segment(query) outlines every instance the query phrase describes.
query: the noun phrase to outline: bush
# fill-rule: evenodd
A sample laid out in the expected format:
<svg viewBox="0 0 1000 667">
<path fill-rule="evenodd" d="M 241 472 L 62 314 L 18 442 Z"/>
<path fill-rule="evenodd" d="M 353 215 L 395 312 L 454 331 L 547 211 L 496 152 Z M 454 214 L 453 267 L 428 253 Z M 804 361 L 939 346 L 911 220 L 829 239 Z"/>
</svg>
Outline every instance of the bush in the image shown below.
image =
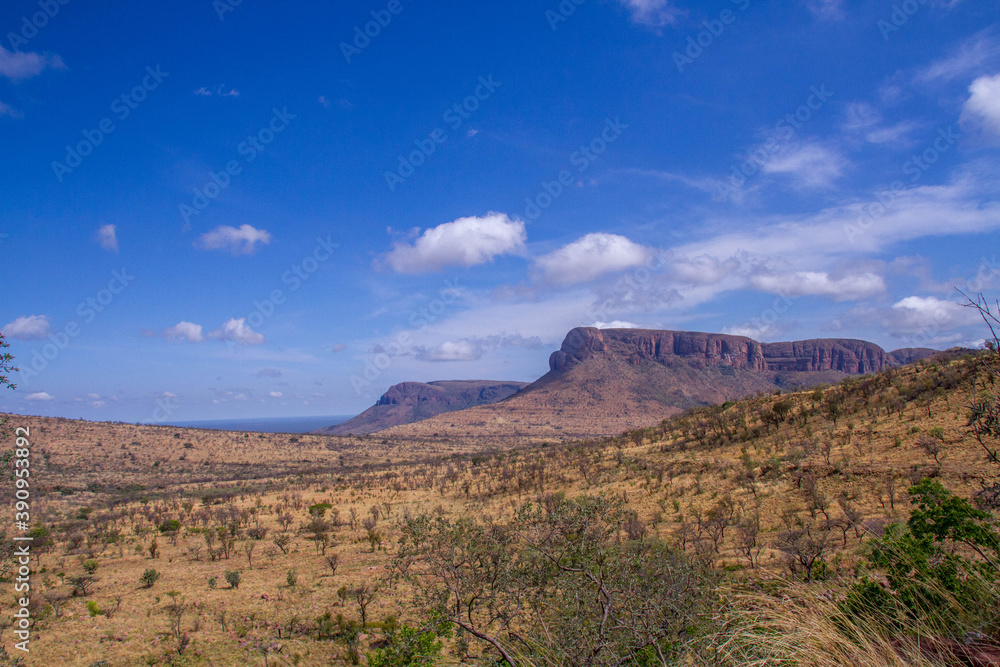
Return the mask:
<svg viewBox="0 0 1000 667">
<path fill-rule="evenodd" d="M 103 613 L 96 601 L 90 600 L 86 602 L 86 607 L 91 617 L 102 615 Z"/>
<path fill-rule="evenodd" d="M 180 531 L 181 525 L 179 521 L 175 519 L 169 519 L 161 523 L 158 529 L 161 533 L 170 533 Z"/>
<path fill-rule="evenodd" d="M 210 589 L 214 590 L 217 586 L 218 578 L 213 576 L 208 578 L 208 585 Z"/>
<path fill-rule="evenodd" d="M 159 572 L 152 568 L 147 568 L 140 577 L 141 582 L 145 588 L 150 588 L 163 576 Z"/>
<path fill-rule="evenodd" d="M 224 574 L 224 578 L 231 588 L 238 589 L 239 585 L 241 581 L 241 575 L 240 571 L 236 570 L 227 570 Z"/>
<path fill-rule="evenodd" d="M 92 575 L 96 572 L 99 567 L 99 562 L 95 559 L 88 559 L 83 562 L 83 568 L 86 573 Z"/>
<path fill-rule="evenodd" d="M 393 626 L 387 627 L 383 641 L 384 646 L 367 654 L 367 660 L 369 667 L 408 667 L 412 665 L 427 665 L 434 664 L 441 655 L 442 643 L 437 640 L 439 634 L 430 630 L 420 630 L 405 626 Z"/>
<path fill-rule="evenodd" d="M 909 490 L 914 509 L 906 526 L 890 524 L 882 537 L 874 542 L 868 565 L 885 573 L 888 590 L 866 578 L 854 585 L 842 608 L 845 613 L 857 617 L 867 617 L 876 626 L 896 631 L 904 627 L 926 627 L 961 636 L 970 623 L 974 626 L 992 624 L 995 620 L 994 610 L 999 600 L 996 588 L 1000 574 L 994 565 L 1000 554 L 1000 537 L 990 523 L 992 514 L 975 508 L 967 501 L 954 495 L 935 480 L 924 479 Z M 967 554 L 977 554 L 979 558 L 963 555 L 958 546 Z"/>
</svg>

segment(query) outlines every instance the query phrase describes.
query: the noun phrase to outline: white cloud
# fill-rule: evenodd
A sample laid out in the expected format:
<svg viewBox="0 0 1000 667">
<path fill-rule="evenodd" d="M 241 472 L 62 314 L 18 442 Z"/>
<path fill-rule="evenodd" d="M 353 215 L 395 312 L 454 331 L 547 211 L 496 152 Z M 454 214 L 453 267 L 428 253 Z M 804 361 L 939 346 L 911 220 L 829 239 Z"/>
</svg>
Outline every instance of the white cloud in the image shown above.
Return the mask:
<svg viewBox="0 0 1000 667">
<path fill-rule="evenodd" d="M 843 0 L 805 0 L 805 4 L 808 9 L 819 18 L 826 20 L 836 20 L 844 17 L 843 6 Z"/>
<path fill-rule="evenodd" d="M 269 396 L 273 398 L 281 398 L 283 395 L 283 393 L 279 391 L 271 391 L 270 393 L 269 391 Z"/>
<path fill-rule="evenodd" d="M 812 189 L 829 187 L 841 176 L 845 163 L 843 156 L 835 149 L 817 142 L 805 142 L 788 148 L 776 154 L 763 164 L 762 169 L 764 173 L 784 176 L 804 187 Z"/>
<path fill-rule="evenodd" d="M 958 303 L 934 297 L 909 296 L 893 304 L 888 319 L 888 323 L 893 331 L 911 333 L 930 327 L 947 328 L 974 324 L 979 321 L 976 311 L 965 307 Z"/>
<path fill-rule="evenodd" d="M 232 97 L 237 97 L 240 95 L 239 91 L 234 88 L 228 88 L 223 84 L 221 85 L 217 85 L 210 88 L 204 86 L 194 91 L 193 91 L 195 95 L 209 97 L 213 96 Z"/>
<path fill-rule="evenodd" d="M 953 344 L 965 337 L 960 332 L 946 333 L 966 326 L 973 326 L 981 322 L 977 311 L 965 307 L 960 303 L 931 296 L 909 296 L 899 300 L 890 307 L 862 307 L 852 310 L 848 315 L 848 320 L 863 325 L 879 324 L 893 337 L 906 339 L 916 346 L 927 345 Z"/>
<path fill-rule="evenodd" d="M 116 226 L 113 224 L 105 224 L 100 227 L 96 233 L 96 237 L 102 248 L 117 253 L 119 249 L 116 233 Z"/>
<path fill-rule="evenodd" d="M 864 273 L 835 279 L 825 272 L 801 271 L 789 273 L 758 275 L 752 277 L 750 281 L 755 288 L 765 291 L 794 297 L 811 295 L 816 296 L 830 296 L 837 300 L 853 300 L 882 293 L 887 289 L 882 277 L 873 273 Z"/>
<path fill-rule="evenodd" d="M 459 361 L 471 361 L 480 359 L 486 353 L 493 350 L 506 347 L 517 347 L 538 348 L 542 343 L 538 337 L 525 338 L 518 334 L 512 335 L 500 334 L 481 337 L 464 338 L 456 341 L 447 341 L 431 348 L 416 346 L 414 350 L 416 358 L 422 361 L 440 362 Z"/>
<path fill-rule="evenodd" d="M 88 393 L 87 396 L 90 399 L 96 401 L 101 399 L 101 395 L 96 393 Z"/>
<path fill-rule="evenodd" d="M 634 323 L 626 321 L 616 320 L 610 322 L 597 321 L 587 326 L 601 329 L 617 329 L 621 328 L 630 329 L 638 329 L 642 327 Z"/>
<path fill-rule="evenodd" d="M 606 233 L 591 233 L 549 254 L 536 258 L 535 264 L 545 280 L 554 284 L 567 285 L 588 282 L 606 273 L 620 271 L 643 264 L 648 261 L 652 254 L 651 250 L 634 242 L 623 236 Z"/>
<path fill-rule="evenodd" d="M 903 144 L 908 143 L 909 135 L 915 130 L 920 128 L 920 124 L 913 121 L 902 121 L 894 125 L 885 125 L 880 112 L 871 105 L 863 102 L 855 102 L 848 105 L 846 113 L 846 119 L 842 126 L 849 139 L 876 144 Z"/>
<path fill-rule="evenodd" d="M 271 235 L 265 230 L 255 228 L 248 224 L 243 224 L 238 229 L 230 226 L 220 226 L 201 236 L 195 245 L 205 250 L 226 250 L 235 255 L 244 254 L 252 254 L 257 250 L 256 243 L 265 245 L 270 243 L 272 239 Z"/>
<path fill-rule="evenodd" d="M 254 345 L 263 344 L 265 340 L 263 335 L 252 330 L 246 323 L 246 318 L 232 318 L 223 325 L 221 329 L 211 332 L 208 337 L 221 340 L 236 342 L 242 345 Z"/>
<path fill-rule="evenodd" d="M 5 115 L 15 119 L 22 119 L 24 116 L 23 112 L 1 101 L 0 102 L 0 117 Z"/>
<path fill-rule="evenodd" d="M 258 371 L 257 374 L 258 377 L 263 377 L 278 378 L 282 376 L 282 372 L 278 369 L 269 367 L 265 367 Z"/>
<path fill-rule="evenodd" d="M 417 274 L 438 271 L 448 266 L 468 267 L 485 263 L 500 255 L 519 252 L 523 249 L 526 238 L 524 222 L 517 220 L 511 220 L 506 214 L 491 212 L 481 217 L 465 217 L 427 229 L 413 244 L 397 243 L 392 251 L 385 256 L 385 261 L 390 268 L 398 273 Z"/>
<path fill-rule="evenodd" d="M 1000 73 L 992 76 L 983 76 L 977 79 L 969 87 L 970 96 L 963 107 L 963 119 L 973 119 L 983 125 L 996 134 L 1000 136 Z"/>
<path fill-rule="evenodd" d="M 11 52 L 0 46 L 0 75 L 14 81 L 30 78 L 41 74 L 46 68 L 65 69 L 65 65 L 58 55 L 45 55 L 29 52 Z"/>
<path fill-rule="evenodd" d="M 54 401 L 55 397 L 51 395 L 46 392 L 37 392 L 28 395 L 25 400 L 29 401 L 38 402 L 43 402 Z"/>
<path fill-rule="evenodd" d="M 33 315 L 29 316 L 22 316 L 11 322 L 3 326 L 0 331 L 5 337 L 23 340 L 32 340 L 44 338 L 50 334 L 50 319 L 46 316 Z"/>
<path fill-rule="evenodd" d="M 624 7 L 628 9 L 634 22 L 653 27 L 661 27 L 677 22 L 678 10 L 672 6 L 670 0 L 619 0 Z"/>
<path fill-rule="evenodd" d="M 920 84 L 929 84 L 952 81 L 958 79 L 966 79 L 975 73 L 981 71 L 984 66 L 995 65 L 1000 61 L 1000 42 L 991 33 L 991 29 L 987 28 L 968 39 L 946 57 L 936 61 L 915 76 L 915 81 Z"/>
<path fill-rule="evenodd" d="M 734 327 L 724 327 L 722 332 L 729 335 L 744 336 L 760 342 L 765 342 L 772 341 L 782 334 L 782 330 L 776 326 L 762 323 L 757 325 L 746 324 Z"/>
<path fill-rule="evenodd" d="M 178 324 L 168 328 L 163 332 L 166 339 L 172 342 L 179 342 L 184 341 L 196 343 L 205 340 L 202 332 L 204 328 L 200 325 L 185 321 L 178 322 Z"/>
</svg>

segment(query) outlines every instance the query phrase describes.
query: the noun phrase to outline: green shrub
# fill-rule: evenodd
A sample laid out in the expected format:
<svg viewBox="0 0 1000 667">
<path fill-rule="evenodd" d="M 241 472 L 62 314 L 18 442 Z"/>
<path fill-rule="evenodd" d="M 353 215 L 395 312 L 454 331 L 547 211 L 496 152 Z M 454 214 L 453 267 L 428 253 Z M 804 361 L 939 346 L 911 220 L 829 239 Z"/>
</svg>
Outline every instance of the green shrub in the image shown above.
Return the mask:
<svg viewBox="0 0 1000 667">
<path fill-rule="evenodd" d="M 150 588 L 163 576 L 159 572 L 152 568 L 147 568 L 140 577 L 141 582 L 145 588 Z"/>
<path fill-rule="evenodd" d="M 90 600 L 85 604 L 91 617 L 102 615 L 103 611 L 99 607 L 98 602 Z"/>
<path fill-rule="evenodd" d="M 407 667 L 415 665 L 427 665 L 434 664 L 440 657 L 442 646 L 435 632 L 428 630 L 420 630 L 405 626 L 394 626 L 386 629 L 383 640 L 384 647 L 367 653 L 367 660 L 369 667 Z"/>
<path fill-rule="evenodd" d="M 231 588 L 238 589 L 239 585 L 241 581 L 241 575 L 240 571 L 236 570 L 227 570 L 224 574 L 224 578 Z"/>
<path fill-rule="evenodd" d="M 86 573 L 92 575 L 96 572 L 99 567 L 99 562 L 95 559 L 88 559 L 83 562 L 83 568 Z"/>
</svg>

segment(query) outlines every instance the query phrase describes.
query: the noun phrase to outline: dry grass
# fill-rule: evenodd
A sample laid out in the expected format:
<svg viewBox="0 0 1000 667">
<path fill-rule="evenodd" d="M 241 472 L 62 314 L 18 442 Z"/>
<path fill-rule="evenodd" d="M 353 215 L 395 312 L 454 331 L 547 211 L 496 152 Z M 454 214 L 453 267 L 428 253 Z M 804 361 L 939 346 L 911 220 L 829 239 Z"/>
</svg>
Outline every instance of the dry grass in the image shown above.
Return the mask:
<svg viewBox="0 0 1000 667">
<path fill-rule="evenodd" d="M 477 452 L 471 443 L 439 440 L 398 442 L 376 436 L 360 438 L 243 434 L 12 416 L 13 425 L 31 425 L 35 452 L 36 515 L 53 528 L 57 544 L 40 558 L 34 581 L 40 615 L 30 664 L 89 666 L 102 659 L 113 665 L 166 664 L 176 642 L 169 636 L 168 591 L 178 591 L 188 607 L 180 626 L 192 639 L 183 659 L 199 665 L 264 664 L 264 657 L 240 647 L 249 637 L 281 643 L 281 652 L 267 656 L 268 665 L 324 665 L 348 661 L 346 645 L 286 631 L 311 626 L 325 611 L 358 620 L 358 606 L 337 596 L 338 588 L 380 581 L 398 540 L 401 516 L 425 513 L 502 519 L 521 503 L 547 493 L 606 494 L 626 498 L 649 534 L 685 544 L 690 554 L 733 569 L 749 568 L 731 524 L 715 542 L 705 528 L 713 510 L 723 505 L 733 508 L 733 518 L 760 515 L 760 571 L 787 574 L 787 555 L 775 546 L 780 534 L 797 525 L 832 529 L 825 559 L 832 574 L 851 578 L 865 548 L 865 532 L 907 517 L 906 489 L 912 476 L 930 473 L 961 495 L 969 495 L 991 471 L 966 429 L 964 407 L 974 391 L 968 378 L 945 393 L 923 393 L 892 414 L 871 407 L 892 393 L 884 390 L 833 422 L 822 414 L 813 392 L 751 398 L 720 411 L 702 411 L 626 437 Z M 866 665 L 929 664 L 896 655 L 874 638 L 855 645 L 831 619 L 834 604 L 825 585 L 777 596 L 741 597 L 728 627 L 742 629 L 719 645 L 737 664 Z M 335 576 L 308 537 L 309 505 L 328 501 L 340 515 L 329 550 L 341 559 Z M 51 607 L 43 611 L 44 596 L 68 595 L 69 587 L 58 574 L 81 575 L 83 559 L 97 557 L 99 580 L 89 598 L 68 597 L 58 618 Z M 229 523 L 225 512 L 241 515 L 241 537 L 230 559 L 208 560 L 202 529 Z M 416 621 L 406 589 L 384 589 L 368 613 L 377 622 L 391 614 Z M 890 377 L 899 384 L 920 383 L 965 368 L 963 362 L 895 370 Z M 755 415 L 780 401 L 791 402 L 791 417 L 766 431 Z M 152 560 L 147 551 L 161 521 L 177 518 L 183 527 L 175 542 L 158 535 L 159 557 Z M 945 451 L 937 465 L 916 438 L 940 427 Z M 374 551 L 360 522 L 374 505 L 383 508 L 376 528 L 383 541 Z M 86 599 L 111 608 L 119 595 L 122 607 L 113 617 L 89 616 Z M 140 574 L 152 566 L 164 575 L 151 589 L 140 588 Z M 225 587 L 223 571 L 241 569 L 244 582 L 234 591 Z M 858 514 L 846 532 L 833 527 L 845 514 L 841 501 Z M 739 427 L 719 437 L 715 421 L 720 414 Z M 275 552 L 272 536 L 289 535 L 288 553 Z M 255 541 L 246 532 L 255 525 L 268 530 L 266 539 Z M 117 529 L 120 539 L 105 545 L 98 536 Z M 252 570 L 243 548 L 255 542 Z M 296 572 L 296 586 L 286 586 L 288 570 Z M 278 519 L 287 512 L 293 520 L 286 529 Z M 379 632 L 361 638 L 361 652 Z M 217 588 L 209 589 L 209 577 L 219 577 Z M 0 637 L 11 647 L 9 630 Z M 348 526 L 352 508 L 359 518 Z"/>
</svg>

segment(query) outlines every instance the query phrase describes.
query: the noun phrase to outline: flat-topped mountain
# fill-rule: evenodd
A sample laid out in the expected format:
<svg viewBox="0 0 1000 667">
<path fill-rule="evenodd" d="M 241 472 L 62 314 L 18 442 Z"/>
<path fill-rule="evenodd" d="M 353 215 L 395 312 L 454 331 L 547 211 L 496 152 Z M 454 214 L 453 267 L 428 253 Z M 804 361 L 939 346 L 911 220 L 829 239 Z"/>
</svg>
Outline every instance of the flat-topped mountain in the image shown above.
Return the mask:
<svg viewBox="0 0 1000 667">
<path fill-rule="evenodd" d="M 405 437 L 468 437 L 473 434 L 489 437 L 559 438 L 614 434 L 650 424 L 693 407 L 739 399 L 752 394 L 835 382 L 848 375 L 869 373 L 900 365 L 902 361 L 871 342 L 849 339 L 819 339 L 793 342 L 761 343 L 747 337 L 723 334 L 653 330 L 577 328 L 568 333 L 560 348 L 549 357 L 550 372 L 504 401 L 443 415 L 386 431 L 386 435 Z M 931 354 L 934 350 L 900 350 L 900 358 L 911 362 Z"/>
<path fill-rule="evenodd" d="M 321 429 L 317 433 L 332 435 L 367 434 L 394 426 L 416 422 L 439 414 L 497 402 L 510 396 L 524 387 L 528 383 L 516 382 L 471 380 L 463 381 L 406 382 L 395 385 L 382 395 L 376 404 L 361 414 L 343 423 Z"/>
</svg>

